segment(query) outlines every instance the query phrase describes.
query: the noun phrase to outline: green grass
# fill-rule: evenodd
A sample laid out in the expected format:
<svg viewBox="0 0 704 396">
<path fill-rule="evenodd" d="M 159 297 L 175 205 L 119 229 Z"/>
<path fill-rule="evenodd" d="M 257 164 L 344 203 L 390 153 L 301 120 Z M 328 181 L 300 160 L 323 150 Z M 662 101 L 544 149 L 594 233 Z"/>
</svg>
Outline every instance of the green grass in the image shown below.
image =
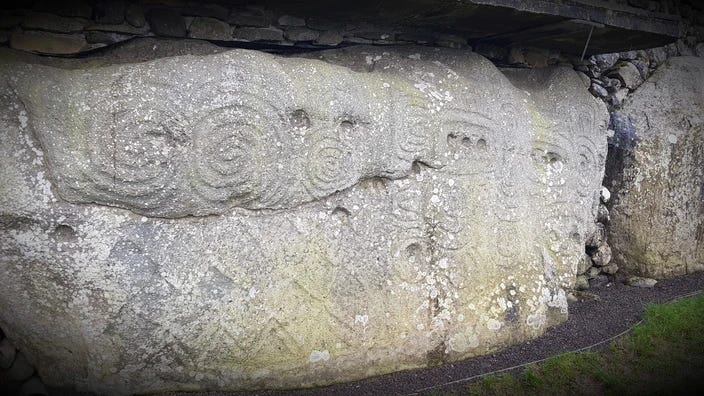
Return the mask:
<svg viewBox="0 0 704 396">
<path fill-rule="evenodd" d="M 666 304 L 648 306 L 643 323 L 637 326 L 632 333 L 614 341 L 607 350 L 600 352 L 571 353 L 554 357 L 540 364 L 527 367 L 522 373 L 515 375 L 505 374 L 486 377 L 452 394 L 477 395 L 690 395 L 704 394 L 704 295 L 694 298 Z"/>
</svg>

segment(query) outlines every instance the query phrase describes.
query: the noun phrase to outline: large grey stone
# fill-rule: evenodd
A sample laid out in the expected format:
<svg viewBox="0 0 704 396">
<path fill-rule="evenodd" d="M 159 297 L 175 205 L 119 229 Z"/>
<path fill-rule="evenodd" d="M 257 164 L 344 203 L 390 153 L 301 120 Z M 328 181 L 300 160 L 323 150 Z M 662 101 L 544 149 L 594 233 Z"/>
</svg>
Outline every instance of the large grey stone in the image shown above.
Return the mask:
<svg viewBox="0 0 704 396">
<path fill-rule="evenodd" d="M 232 36 L 231 32 L 232 28 L 226 23 L 217 19 L 206 17 L 195 17 L 189 27 L 189 36 L 193 38 L 217 40 L 231 40 Z"/>
<path fill-rule="evenodd" d="M 10 37 L 10 47 L 26 51 L 47 54 L 74 54 L 82 51 L 86 44 L 84 36 L 80 34 L 63 34 L 38 31 L 14 31 Z"/>
<path fill-rule="evenodd" d="M 0 65 L 0 233 L 0 327 L 11 321 L 20 348 L 26 350 L 47 384 L 111 394 L 146 393 L 158 391 L 313 386 L 478 355 L 536 336 L 567 317 L 566 288 L 572 288 L 599 200 L 606 141 L 605 105 L 591 96 L 582 80 L 569 68 L 500 71 L 478 54 L 446 49 L 357 47 L 289 58 L 239 49 L 208 56 L 179 56 L 132 64 L 82 68 L 76 59 L 70 69 L 7 61 Z"/>
<path fill-rule="evenodd" d="M 632 147 L 622 148 L 623 168 L 613 182 L 613 206 L 610 211 L 611 222 L 609 240 L 615 253 L 615 261 L 621 269 L 634 274 L 657 278 L 670 277 L 704 269 L 704 85 L 704 59 L 691 57 L 678 57 L 667 60 L 624 104 L 622 112 L 632 122 L 637 134 Z"/>
</svg>

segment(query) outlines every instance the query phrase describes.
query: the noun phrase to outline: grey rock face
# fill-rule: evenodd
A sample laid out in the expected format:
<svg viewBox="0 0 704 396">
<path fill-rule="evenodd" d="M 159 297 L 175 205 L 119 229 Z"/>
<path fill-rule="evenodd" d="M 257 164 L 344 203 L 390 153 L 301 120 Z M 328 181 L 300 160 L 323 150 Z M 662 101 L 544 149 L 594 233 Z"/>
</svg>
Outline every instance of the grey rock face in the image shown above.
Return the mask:
<svg viewBox="0 0 704 396">
<path fill-rule="evenodd" d="M 691 57 L 670 58 L 627 100 L 622 109 L 623 116 L 635 132 L 637 139 L 631 139 L 632 147 L 623 148 L 623 170 L 621 179 L 614 181 L 613 207 L 610 212 L 611 222 L 609 239 L 616 254 L 614 259 L 621 269 L 639 275 L 657 278 L 670 277 L 704 269 L 704 86 L 699 82 L 704 81 L 704 59 Z"/>
<path fill-rule="evenodd" d="M 0 326 L 12 322 L 8 335 L 31 359 L 47 384 L 114 394 L 182 390 L 314 386 L 477 355 L 535 336 L 567 316 L 566 287 L 572 287 L 598 205 L 606 144 L 606 110 L 572 69 L 564 68 L 500 71 L 477 54 L 446 49 L 358 47 L 287 58 L 238 49 L 208 56 L 178 56 L 141 63 L 69 70 L 24 63 L 5 63 L 0 66 L 0 271 Z"/>
</svg>

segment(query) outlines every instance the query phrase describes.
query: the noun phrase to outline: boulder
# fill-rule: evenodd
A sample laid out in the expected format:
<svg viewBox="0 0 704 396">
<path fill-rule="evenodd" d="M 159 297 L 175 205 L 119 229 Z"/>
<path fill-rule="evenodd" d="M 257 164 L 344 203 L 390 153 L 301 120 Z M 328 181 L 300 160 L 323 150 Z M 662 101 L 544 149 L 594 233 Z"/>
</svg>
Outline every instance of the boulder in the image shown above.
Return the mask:
<svg viewBox="0 0 704 396">
<path fill-rule="evenodd" d="M 610 213 L 609 241 L 615 251 L 619 252 L 618 264 L 622 271 L 653 278 L 666 278 L 704 269 L 704 86 L 698 82 L 704 81 L 704 59 L 692 57 L 675 57 L 665 62 L 624 104 L 622 112 L 631 122 L 637 136 L 630 148 L 614 147 L 613 156 L 619 160 L 609 163 L 619 167 L 610 170 L 613 195 Z"/>
<path fill-rule="evenodd" d="M 639 70 L 633 63 L 629 62 L 621 62 L 618 66 L 613 72 L 609 73 L 609 77 L 616 78 L 622 82 L 622 86 L 632 90 L 638 87 L 643 81 L 643 79 Z"/>
<path fill-rule="evenodd" d="M 62 68 L 0 58 L 0 257 L 0 327 L 7 328 L 48 386 L 111 394 L 302 387 L 317 386 L 484 354 L 540 335 L 549 327 L 567 319 L 566 289 L 574 287 L 577 267 L 598 206 L 606 147 L 607 110 L 571 68 L 517 69 L 502 71 L 477 54 L 449 49 L 353 47 L 288 57 L 238 49 L 210 55 L 166 57 L 138 63 L 97 66 L 82 59 L 63 59 Z"/>
<path fill-rule="evenodd" d="M 201 39 L 218 40 L 232 40 L 232 28 L 226 23 L 218 19 L 207 17 L 195 17 L 189 27 L 189 37 Z"/>
</svg>

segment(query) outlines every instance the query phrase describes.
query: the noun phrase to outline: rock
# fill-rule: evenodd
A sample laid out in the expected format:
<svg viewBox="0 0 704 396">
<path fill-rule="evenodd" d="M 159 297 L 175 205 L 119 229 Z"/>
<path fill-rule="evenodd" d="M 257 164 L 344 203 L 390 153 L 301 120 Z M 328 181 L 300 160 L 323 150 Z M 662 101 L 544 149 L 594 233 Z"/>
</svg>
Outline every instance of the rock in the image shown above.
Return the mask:
<svg viewBox="0 0 704 396">
<path fill-rule="evenodd" d="M 610 201 L 611 195 L 610 191 L 606 187 L 602 186 L 600 192 L 600 198 L 601 202 L 605 204 L 609 202 Z"/>
<path fill-rule="evenodd" d="M 575 303 L 579 301 L 577 297 L 572 293 L 567 293 L 567 302 L 570 304 Z"/>
<path fill-rule="evenodd" d="M 596 248 L 606 243 L 606 230 L 604 224 L 600 223 L 595 223 L 591 234 L 587 235 L 586 241 L 585 243 L 587 247 Z"/>
<path fill-rule="evenodd" d="M 610 219 L 608 208 L 603 204 L 600 204 L 597 210 L 597 221 L 600 223 L 605 224 L 609 223 Z"/>
<path fill-rule="evenodd" d="M 587 290 L 589 287 L 589 281 L 586 275 L 578 275 L 576 279 L 575 288 L 577 290 Z"/>
<path fill-rule="evenodd" d="M 664 47 L 659 47 L 657 48 L 647 49 L 646 52 L 650 61 L 650 67 L 654 67 L 658 66 L 667 60 L 668 55 Z"/>
<path fill-rule="evenodd" d="M 127 7 L 125 13 L 125 20 L 131 25 L 138 28 L 145 26 L 146 22 L 144 11 L 142 5 L 138 3 L 130 3 Z"/>
<path fill-rule="evenodd" d="M 614 66 L 618 62 L 619 58 L 619 53 L 611 53 L 609 54 L 602 54 L 593 56 L 589 59 L 591 63 L 595 65 L 601 70 L 607 70 Z"/>
<path fill-rule="evenodd" d="M 696 56 L 700 57 L 704 57 L 704 42 L 697 44 L 694 51 Z"/>
<path fill-rule="evenodd" d="M 177 11 L 165 8 L 155 8 L 147 11 L 145 17 L 153 33 L 158 36 L 175 37 L 186 37 L 187 31 L 184 19 Z"/>
<path fill-rule="evenodd" d="M 622 86 L 632 90 L 638 87 L 643 81 L 643 80 L 637 67 L 633 63 L 629 62 L 621 62 L 619 67 L 613 71 L 609 73 L 610 77 L 619 79 L 622 83 Z"/>
<path fill-rule="evenodd" d="M 601 272 L 601 268 L 592 266 L 593 267 L 590 267 L 586 274 L 587 278 L 590 280 L 594 279 L 598 276 L 599 276 Z"/>
<path fill-rule="evenodd" d="M 591 256 L 594 266 L 601 267 L 608 265 L 611 261 L 612 257 L 612 253 L 611 249 L 609 245 L 605 244 L 600 245 L 596 250 Z"/>
<path fill-rule="evenodd" d="M 0 369 L 4 370 L 10 368 L 15 359 L 16 353 L 15 348 L 6 337 L 0 341 Z"/>
<path fill-rule="evenodd" d="M 98 31 L 88 31 L 85 35 L 86 42 L 90 44 L 100 43 L 103 44 L 111 44 L 123 41 L 129 39 L 134 36 L 117 33 Z"/>
<path fill-rule="evenodd" d="M 277 21 L 280 26 L 289 26 L 302 27 L 306 26 L 306 21 L 302 18 L 297 17 L 289 15 L 283 15 L 279 17 Z"/>
<path fill-rule="evenodd" d="M 625 258 L 618 262 L 622 270 L 632 274 L 655 278 L 666 278 L 704 269 L 704 201 L 701 196 L 704 189 L 704 130 L 702 117 L 704 106 L 704 87 L 696 82 L 704 81 L 704 60 L 696 57 L 678 57 L 669 59 L 633 94 L 622 110 L 638 132 L 638 141 L 631 150 L 632 154 L 620 153 L 624 160 L 620 174 L 633 175 L 612 181 L 615 198 L 610 209 L 611 222 L 609 239 L 612 247 Z"/>
<path fill-rule="evenodd" d="M 284 37 L 289 40 L 296 41 L 313 41 L 317 39 L 320 35 L 320 33 L 314 30 L 306 28 L 297 27 L 287 29 L 284 33 Z"/>
<path fill-rule="evenodd" d="M 650 71 L 649 66 L 649 62 L 644 61 L 639 59 L 635 59 L 630 62 L 638 69 L 640 76 L 642 80 L 646 80 L 648 78 Z"/>
<path fill-rule="evenodd" d="M 340 44 L 343 40 L 343 36 L 339 32 L 335 31 L 325 31 L 320 34 L 318 38 L 314 42 L 315 44 L 322 45 L 334 46 Z"/>
<path fill-rule="evenodd" d="M 638 51 L 634 50 L 630 50 L 632 51 L 628 51 L 620 53 L 619 56 L 621 60 L 626 60 L 631 61 L 637 58 L 638 56 Z"/>
<path fill-rule="evenodd" d="M 9 323 L 46 384 L 80 385 L 81 391 L 108 394 L 317 386 L 426 365 L 432 360 L 457 361 L 530 339 L 567 318 L 567 296 L 598 202 L 606 151 L 607 112 L 604 103 L 588 93 L 578 75 L 570 67 L 498 70 L 490 61 L 472 52 L 413 46 L 396 48 L 367 46 L 283 56 L 238 49 L 211 55 L 169 57 L 110 65 L 111 48 L 96 57 L 20 62 L 0 56 L 0 213 L 2 250 L 13 254 L 0 256 L 0 319 Z M 143 57 L 134 40 L 118 48 Z M 185 39 L 180 54 L 194 53 Z M 497 301 L 506 301 L 506 311 L 497 310 Z"/>
<path fill-rule="evenodd" d="M 190 1 L 188 5 L 184 12 L 185 12 L 189 15 L 200 17 L 205 17 L 217 19 L 223 21 L 227 20 L 230 12 L 230 10 L 222 5 L 218 4 L 210 3 L 205 3 L 194 1 Z"/>
<path fill-rule="evenodd" d="M 200 39 L 221 40 L 232 40 L 231 28 L 228 24 L 217 19 L 206 17 L 195 17 L 189 27 L 189 37 Z"/>
<path fill-rule="evenodd" d="M 32 366 L 27 360 L 25 356 L 21 352 L 17 352 L 15 359 L 13 363 L 9 369 L 4 373 L 4 376 L 11 381 L 17 382 L 21 382 L 26 380 L 30 378 L 34 372 L 34 368 Z"/>
<path fill-rule="evenodd" d="M 629 276 L 626 283 L 630 286 L 634 287 L 647 288 L 653 288 L 658 281 L 654 279 L 636 276 Z"/>
<path fill-rule="evenodd" d="M 629 92 L 629 88 L 622 88 L 617 91 L 610 96 L 610 102 L 612 106 L 616 107 L 620 107 L 628 96 Z"/>
<path fill-rule="evenodd" d="M 94 18 L 98 23 L 107 24 L 121 24 L 125 19 L 126 3 L 122 0 L 97 0 L 94 4 Z"/>
<path fill-rule="evenodd" d="M 50 396 L 45 386 L 37 376 L 34 376 L 22 384 L 20 394 L 22 396 Z"/>
<path fill-rule="evenodd" d="M 435 34 L 435 44 L 442 47 L 455 48 L 463 48 L 467 46 L 467 39 L 464 37 L 452 34 Z"/>
<path fill-rule="evenodd" d="M 636 145 L 638 141 L 637 131 L 629 115 L 619 111 L 610 113 L 610 119 L 609 128 L 614 131 L 614 135 L 609 140 L 609 145 L 627 151 L 631 151 Z"/>
<path fill-rule="evenodd" d="M 93 11 L 90 0 L 67 0 L 63 1 L 49 0 L 39 0 L 34 3 L 33 9 L 35 10 L 63 16 L 78 17 L 89 19 L 92 17 Z"/>
<path fill-rule="evenodd" d="M 253 7 L 243 9 L 236 9 L 232 10 L 228 18 L 228 22 L 237 26 L 254 27 L 269 27 L 272 22 L 273 24 L 273 17 L 269 11 Z"/>
<path fill-rule="evenodd" d="M 0 43 L 5 43 L 9 41 L 10 39 L 11 33 L 8 31 L 4 31 L 0 30 Z"/>
<path fill-rule="evenodd" d="M 520 65 L 527 65 L 523 48 L 519 47 L 511 47 L 508 52 L 506 60 L 509 64 Z M 582 71 L 587 71 L 586 67 L 584 70 L 577 69 L 575 70 Z"/>
<path fill-rule="evenodd" d="M 83 19 L 64 17 L 46 13 L 39 13 L 35 12 L 27 15 L 22 21 L 22 27 L 26 30 L 36 29 L 61 33 L 69 33 L 78 32 L 84 29 L 87 24 L 87 20 Z"/>
<path fill-rule="evenodd" d="M 80 52 L 86 44 L 85 38 L 79 34 L 63 34 L 33 31 L 14 31 L 10 38 L 10 46 L 15 49 L 31 52 L 60 55 L 61 54 L 74 54 Z"/>
<path fill-rule="evenodd" d="M 586 253 L 582 255 L 582 259 L 578 261 L 577 274 L 583 274 L 587 272 L 592 266 L 592 264 L 591 257 L 587 254 Z"/>
<path fill-rule="evenodd" d="M 381 28 L 374 26 L 369 25 L 369 26 L 366 25 L 361 28 L 359 28 L 354 31 L 350 33 L 354 38 L 359 38 L 367 40 L 382 40 L 393 39 L 394 37 L 393 33 L 391 33 Z"/>
<path fill-rule="evenodd" d="M 506 47 L 494 45 L 487 43 L 478 43 L 474 49 L 477 53 L 490 59 L 495 60 L 503 60 L 507 59 L 509 51 Z M 403 39 L 402 37 L 399 39 Z"/>
<path fill-rule="evenodd" d="M 693 56 L 694 54 L 693 50 L 692 49 L 684 40 L 681 39 L 676 42 L 677 50 L 677 55 L 680 56 Z"/>
<path fill-rule="evenodd" d="M 605 77 L 604 80 L 604 85 L 610 93 L 611 92 L 617 92 L 622 86 L 622 82 L 618 79 Z"/>
<path fill-rule="evenodd" d="M 95 24 L 87 26 L 85 29 L 87 31 L 99 31 L 117 33 L 133 35 L 146 35 L 149 31 L 146 25 L 141 28 L 137 28 L 129 24 L 125 23 L 124 24 L 112 25 Z"/>
<path fill-rule="evenodd" d="M 610 286 L 610 281 L 607 275 L 600 274 L 589 280 L 589 284 L 590 288 L 599 288 L 606 287 Z"/>
<path fill-rule="evenodd" d="M 266 28 L 262 28 L 244 27 L 242 28 L 237 28 L 233 30 L 233 37 L 236 39 L 248 41 L 280 41 L 284 39 L 283 32 L 282 30 L 272 27 Z"/>
<path fill-rule="evenodd" d="M 557 61 L 559 54 L 554 53 L 544 49 L 532 48 L 528 48 L 525 52 L 525 60 L 527 64 L 532 67 L 537 68 L 547 67 Z"/>
<path fill-rule="evenodd" d="M 576 299 L 577 297 L 577 300 L 582 302 L 587 301 L 600 301 L 601 299 L 599 295 L 597 294 L 586 291 L 574 291 L 573 294 Z"/>
<path fill-rule="evenodd" d="M 611 275 L 615 274 L 618 270 L 618 266 L 614 263 L 609 263 L 611 264 L 605 265 L 602 267 L 601 268 L 602 273 L 606 274 Z"/>
<path fill-rule="evenodd" d="M 601 85 L 592 83 L 590 88 L 590 92 L 594 95 L 599 97 L 604 98 L 608 96 L 608 91 L 602 86 Z"/>
</svg>

